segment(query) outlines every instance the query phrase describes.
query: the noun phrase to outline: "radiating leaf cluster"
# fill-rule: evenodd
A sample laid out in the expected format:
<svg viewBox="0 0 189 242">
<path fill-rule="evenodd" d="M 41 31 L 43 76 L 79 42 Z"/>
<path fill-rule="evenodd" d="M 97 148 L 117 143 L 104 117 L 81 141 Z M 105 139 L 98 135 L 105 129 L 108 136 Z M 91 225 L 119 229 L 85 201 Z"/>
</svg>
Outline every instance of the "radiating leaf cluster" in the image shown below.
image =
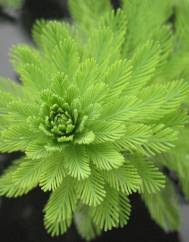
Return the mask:
<svg viewBox="0 0 189 242">
<path fill-rule="evenodd" d="M 188 84 L 184 79 L 182 65 L 172 70 L 173 66 L 177 63 L 176 40 L 180 35 L 172 32 L 170 24 L 168 20 L 172 12 L 172 1 L 156 0 L 122 0 L 122 8 L 114 12 L 108 0 L 95 1 L 87 0 L 80 1 L 70 0 L 69 2 L 73 23 L 69 24 L 53 21 L 48 22 L 40 21 L 34 26 L 33 35 L 37 47 L 30 47 L 26 45 L 20 45 L 13 48 L 11 52 L 11 59 L 23 85 L 18 85 L 5 79 L 1 79 L 0 103 L 1 127 L 0 152 L 23 151 L 23 157 L 14 163 L 0 178 L 0 194 L 10 197 L 16 197 L 27 193 L 38 185 L 44 192 L 50 191 L 51 195 L 44 209 L 44 223 L 47 230 L 53 236 L 62 234 L 67 231 L 73 219 L 80 234 L 88 240 L 101 232 L 117 227 L 123 227 L 128 223 L 131 207 L 128 196 L 137 192 L 141 194 L 153 218 L 165 229 L 177 229 L 179 225 L 176 204 L 168 207 L 168 203 L 175 201 L 174 189 L 166 181 L 165 176 L 162 171 L 167 159 L 162 159 L 162 155 L 174 148 L 177 140 L 187 120 L 187 115 L 182 105 L 186 101 L 189 91 Z M 181 54 L 181 61 L 185 60 Z"/>
</svg>

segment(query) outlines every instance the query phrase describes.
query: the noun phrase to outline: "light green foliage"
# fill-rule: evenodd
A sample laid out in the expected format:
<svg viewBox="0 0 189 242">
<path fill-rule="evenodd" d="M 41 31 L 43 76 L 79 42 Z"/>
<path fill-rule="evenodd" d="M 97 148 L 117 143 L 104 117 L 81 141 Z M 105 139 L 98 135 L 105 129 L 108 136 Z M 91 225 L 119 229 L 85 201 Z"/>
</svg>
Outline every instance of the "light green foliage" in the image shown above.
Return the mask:
<svg viewBox="0 0 189 242">
<path fill-rule="evenodd" d="M 51 194 L 44 211 L 44 223 L 47 230 L 53 236 L 63 234 L 71 224 L 73 219 L 81 235 L 88 240 L 101 232 L 117 227 L 127 225 L 130 214 L 131 208 L 128 196 L 136 192 L 141 193 L 153 218 L 165 229 L 177 229 L 179 224 L 177 209 L 175 204 L 170 208 L 167 203 L 174 201 L 173 189 L 166 182 L 166 178 L 162 171 L 166 161 L 156 157 L 173 149 L 187 119 L 187 115 L 181 105 L 185 102 L 189 92 L 188 83 L 184 81 L 179 68 L 174 70 L 175 75 L 171 75 L 167 78 L 167 71 L 174 55 L 175 36 L 172 32 L 167 20 L 171 13 L 171 1 L 157 1 L 145 0 L 123 1 L 123 10 L 113 11 L 108 0 L 94 1 L 85 0 L 81 1 L 69 0 L 70 8 L 74 21 L 71 25 L 54 21 L 46 22 L 38 22 L 34 27 L 33 36 L 38 48 L 21 45 L 14 48 L 11 52 L 12 62 L 22 82 L 21 86 L 4 79 L 1 82 L 0 108 L 1 118 L 1 133 L 0 148 L 1 152 L 23 151 L 24 157 L 20 160 L 15 162 L 0 178 L 0 194 L 7 196 L 21 196 L 37 186 L 45 192 L 50 190 Z M 156 200 L 156 212 L 152 207 Z M 166 221 L 164 216 L 167 212 Z"/>
<path fill-rule="evenodd" d="M 0 0 L 0 7 L 2 4 L 2 6 L 14 8 L 19 8 L 21 6 L 22 0 Z"/>
<path fill-rule="evenodd" d="M 151 215 L 154 220 L 162 227 L 167 231 L 173 230 L 178 230 L 179 227 L 180 229 L 180 218 L 179 213 L 180 215 L 178 200 L 178 198 L 175 191 L 173 186 L 168 182 L 166 187 L 167 188 L 155 194 L 151 194 L 145 193 L 142 196 Z"/>
<path fill-rule="evenodd" d="M 176 15 L 175 26 L 175 52 L 170 56 L 170 60 L 167 64 L 165 69 L 166 73 L 164 75 L 166 79 L 168 75 L 173 78 L 178 78 L 182 77 L 188 80 L 189 74 L 188 70 L 189 58 L 189 31 L 188 27 L 189 17 L 188 13 L 189 13 L 189 0 L 182 0 L 180 1 L 175 1 L 175 11 Z M 182 190 L 187 199 L 189 198 L 189 148 L 188 143 L 189 131 L 188 120 L 186 120 L 186 124 L 184 129 L 180 132 L 178 141 L 176 143 L 176 148 L 167 153 L 158 157 L 159 162 L 163 165 L 169 169 L 174 171 L 175 174 L 178 178 L 179 183 Z M 188 103 L 189 105 L 188 100 L 185 100 L 184 106 L 187 113 L 189 109 Z M 177 117 L 172 116 L 171 118 L 174 122 L 178 122 L 178 114 Z"/>
</svg>

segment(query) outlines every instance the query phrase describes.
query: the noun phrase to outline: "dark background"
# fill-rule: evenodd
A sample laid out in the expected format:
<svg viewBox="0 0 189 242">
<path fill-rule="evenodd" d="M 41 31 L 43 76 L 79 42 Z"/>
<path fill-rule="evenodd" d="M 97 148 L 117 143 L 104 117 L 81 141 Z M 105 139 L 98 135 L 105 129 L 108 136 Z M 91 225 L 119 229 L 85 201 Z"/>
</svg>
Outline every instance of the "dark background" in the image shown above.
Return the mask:
<svg viewBox="0 0 189 242">
<path fill-rule="evenodd" d="M 83 242 L 73 226 L 63 237 L 55 238 L 51 238 L 46 232 L 43 226 L 43 217 L 42 210 L 48 198 L 48 194 L 45 194 L 37 189 L 22 198 L 10 199 L 0 197 L 0 242 L 77 242 Z M 30 35 L 32 26 L 36 19 L 42 18 L 49 19 L 62 19 L 69 18 L 69 13 L 66 2 L 65 0 L 25 0 L 21 10 L 13 10 L 0 8 L 0 76 L 6 76 L 16 80 L 17 77 L 9 63 L 8 52 L 12 44 L 21 43 L 26 42 L 32 44 Z M 138 196 L 134 196 L 131 198 L 133 207 L 131 218 L 127 227 L 123 229 L 119 229 L 104 233 L 94 241 L 101 242 L 178 242 L 189 242 L 189 208 L 181 199 L 182 215 L 182 228 L 180 233 L 175 233 L 167 234 L 164 232 L 151 220 L 149 215 L 143 204 Z M 12 154 L 10 155 L 0 155 L 0 172 L 1 171 L 19 154 Z M 111 2 L 117 8 L 120 2 L 115 0 Z"/>
</svg>

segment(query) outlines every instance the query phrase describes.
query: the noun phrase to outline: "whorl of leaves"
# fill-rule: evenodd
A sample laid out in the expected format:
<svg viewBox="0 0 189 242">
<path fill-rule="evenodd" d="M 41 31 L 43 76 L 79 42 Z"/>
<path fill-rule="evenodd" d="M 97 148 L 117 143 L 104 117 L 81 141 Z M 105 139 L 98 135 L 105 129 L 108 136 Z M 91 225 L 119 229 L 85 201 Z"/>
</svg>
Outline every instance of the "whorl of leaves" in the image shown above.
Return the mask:
<svg viewBox="0 0 189 242">
<path fill-rule="evenodd" d="M 0 109 L 1 136 L 0 145 L 1 152 L 23 151 L 24 155 L 21 159 L 16 161 L 0 178 L 0 194 L 10 197 L 16 197 L 27 193 L 38 185 L 44 192 L 50 191 L 51 195 L 44 209 L 44 223 L 47 230 L 51 235 L 59 235 L 64 233 L 71 224 L 73 218 L 80 234 L 88 240 L 103 231 L 109 230 L 115 227 L 124 226 L 128 223 L 131 208 L 128 196 L 136 192 L 141 193 L 154 219 L 166 229 L 177 229 L 177 214 L 173 207 L 167 215 L 167 205 L 174 201 L 174 196 L 163 197 L 162 190 L 165 186 L 165 175 L 160 171 L 164 165 L 161 159 L 156 159 L 158 155 L 173 149 L 180 130 L 185 125 L 187 118 L 185 111 L 181 108 L 181 104 L 185 102 L 189 90 L 188 85 L 176 69 L 170 70 L 172 66 L 171 58 L 174 54 L 176 39 L 167 21 L 171 13 L 171 1 L 131 0 L 126 0 L 122 2 L 123 10 L 113 11 L 108 0 L 93 1 L 89 0 L 78 1 L 69 0 L 70 9 L 74 21 L 72 25 L 53 21 L 48 22 L 40 21 L 34 27 L 33 36 L 38 48 L 21 45 L 14 47 L 11 53 L 12 62 L 23 84 L 19 85 L 1 78 Z M 167 194 L 174 194 L 174 189 L 167 185 Z M 167 77 L 168 71 L 176 75 Z M 153 207 L 155 201 L 157 208 L 155 212 Z M 171 211 L 176 213 L 172 216 Z"/>
</svg>

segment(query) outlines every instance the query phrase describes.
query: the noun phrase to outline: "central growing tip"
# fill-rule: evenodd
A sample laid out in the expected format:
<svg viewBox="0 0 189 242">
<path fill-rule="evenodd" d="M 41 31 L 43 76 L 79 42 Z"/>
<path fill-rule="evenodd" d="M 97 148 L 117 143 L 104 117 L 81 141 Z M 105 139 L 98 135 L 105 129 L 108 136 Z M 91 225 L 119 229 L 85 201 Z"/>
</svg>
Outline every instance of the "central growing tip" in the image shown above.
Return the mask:
<svg viewBox="0 0 189 242">
<path fill-rule="evenodd" d="M 57 104 L 53 104 L 49 109 L 49 114 L 50 115 L 46 116 L 45 122 L 46 130 L 59 142 L 61 142 L 72 141 L 74 137 L 74 133 L 76 129 L 77 125 L 78 117 L 78 111 L 79 110 L 75 109 L 72 111 L 67 103 L 65 103 L 65 104 L 61 106 Z"/>
</svg>

